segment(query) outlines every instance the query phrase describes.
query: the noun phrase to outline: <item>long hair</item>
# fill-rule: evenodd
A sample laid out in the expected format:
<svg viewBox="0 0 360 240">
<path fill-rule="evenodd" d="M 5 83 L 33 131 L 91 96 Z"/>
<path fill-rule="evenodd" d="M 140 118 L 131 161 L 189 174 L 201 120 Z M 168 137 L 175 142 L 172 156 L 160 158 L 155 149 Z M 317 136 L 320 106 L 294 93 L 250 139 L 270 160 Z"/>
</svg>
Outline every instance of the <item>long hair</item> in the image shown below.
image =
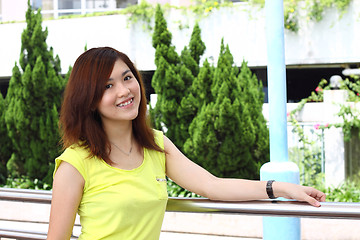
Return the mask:
<svg viewBox="0 0 360 240">
<path fill-rule="evenodd" d="M 110 76 L 116 61 L 120 59 L 128 66 L 140 85 L 141 99 L 139 106 L 138 116 L 133 120 L 132 125 L 134 137 L 141 146 L 150 149 L 162 152 L 164 151 L 156 144 L 153 132 L 149 124 L 149 120 L 147 114 L 147 105 L 144 85 L 141 76 L 127 55 L 109 47 L 103 47 L 99 48 L 93 48 L 88 50 L 79 56 L 74 65 L 64 93 L 64 99 L 61 108 L 59 123 L 60 130 L 62 134 L 61 141 L 64 149 L 74 144 L 78 144 L 83 147 L 88 148 L 91 153 L 90 155 L 99 157 L 108 162 L 112 162 L 109 158 L 110 143 L 102 126 L 101 119 L 97 109 L 105 90 L 104 87 Z"/>
</svg>

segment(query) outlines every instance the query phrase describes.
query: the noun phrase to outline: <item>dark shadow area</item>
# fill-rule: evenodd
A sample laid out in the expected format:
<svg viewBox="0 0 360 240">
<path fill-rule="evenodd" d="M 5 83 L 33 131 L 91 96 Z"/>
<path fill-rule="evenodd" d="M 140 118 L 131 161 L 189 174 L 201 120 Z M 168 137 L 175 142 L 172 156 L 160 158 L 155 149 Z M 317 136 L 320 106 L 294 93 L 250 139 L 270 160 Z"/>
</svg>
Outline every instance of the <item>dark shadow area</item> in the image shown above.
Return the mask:
<svg viewBox="0 0 360 240">
<path fill-rule="evenodd" d="M 343 68 L 339 67 L 311 67 L 313 66 L 305 67 L 307 66 L 297 67 L 292 66 L 287 68 L 286 72 L 287 86 L 287 102 L 291 103 L 298 102 L 302 99 L 308 97 L 311 93 L 318 86 L 319 82 L 323 79 L 329 80 L 331 76 L 336 75 L 340 75 L 344 80 L 345 76 L 342 75 Z M 264 103 L 268 103 L 268 96 L 267 91 L 268 87 L 267 80 L 267 72 L 265 67 L 260 68 L 250 68 L 254 74 L 256 74 L 257 78 L 263 82 L 263 88 L 265 95 Z M 151 81 L 154 71 L 140 71 L 145 85 L 146 95 L 148 102 L 150 99 L 150 95 L 155 93 L 151 85 Z M 3 96 L 6 97 L 7 90 L 9 83 L 10 77 L 0 78 L 0 90 Z"/>
</svg>

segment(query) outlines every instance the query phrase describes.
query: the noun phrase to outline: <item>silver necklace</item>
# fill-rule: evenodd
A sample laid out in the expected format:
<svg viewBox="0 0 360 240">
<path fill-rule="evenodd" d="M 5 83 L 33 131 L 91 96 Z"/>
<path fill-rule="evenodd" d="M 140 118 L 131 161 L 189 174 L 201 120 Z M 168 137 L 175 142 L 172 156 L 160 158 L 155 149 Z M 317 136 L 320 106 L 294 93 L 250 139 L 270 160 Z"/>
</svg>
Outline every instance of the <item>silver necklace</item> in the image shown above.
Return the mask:
<svg viewBox="0 0 360 240">
<path fill-rule="evenodd" d="M 124 151 L 115 144 L 111 142 L 111 144 L 112 144 L 124 154 L 128 156 L 130 156 L 130 155 L 132 151 L 132 147 L 133 147 L 131 142 L 131 147 L 128 153 Z"/>
</svg>

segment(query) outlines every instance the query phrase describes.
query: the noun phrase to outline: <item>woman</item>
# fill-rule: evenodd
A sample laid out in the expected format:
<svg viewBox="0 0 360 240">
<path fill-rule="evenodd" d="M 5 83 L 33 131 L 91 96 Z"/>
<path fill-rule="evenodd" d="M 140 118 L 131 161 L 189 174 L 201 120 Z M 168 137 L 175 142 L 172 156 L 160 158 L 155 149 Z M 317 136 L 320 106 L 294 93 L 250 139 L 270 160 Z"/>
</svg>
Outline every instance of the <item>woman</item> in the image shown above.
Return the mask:
<svg viewBox="0 0 360 240">
<path fill-rule="evenodd" d="M 167 137 L 163 136 L 162 132 L 151 129 L 147 123 L 145 90 L 139 73 L 126 55 L 108 47 L 90 49 L 81 55 L 75 63 L 65 91 L 60 117 L 64 153 L 56 159 L 54 175 L 53 192 L 48 239 L 70 239 L 76 213 L 79 212 L 82 231 L 79 239 L 101 239 L 152 240 L 159 239 L 160 231 L 167 201 L 166 180 L 167 176 L 183 187 L 202 196 L 215 200 L 237 201 L 263 199 L 270 197 L 283 197 L 307 202 L 314 206 L 320 206 L 319 201 L 325 201 L 325 194 L 313 188 L 282 182 L 271 182 L 217 178 L 184 156 Z"/>
</svg>

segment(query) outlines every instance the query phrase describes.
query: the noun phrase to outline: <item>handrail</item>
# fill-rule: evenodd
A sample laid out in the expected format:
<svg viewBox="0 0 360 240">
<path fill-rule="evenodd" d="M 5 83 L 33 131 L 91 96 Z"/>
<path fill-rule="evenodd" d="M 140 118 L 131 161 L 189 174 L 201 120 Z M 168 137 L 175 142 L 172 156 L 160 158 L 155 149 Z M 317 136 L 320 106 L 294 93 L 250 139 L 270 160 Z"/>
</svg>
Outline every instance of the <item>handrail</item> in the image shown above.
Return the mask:
<svg viewBox="0 0 360 240">
<path fill-rule="evenodd" d="M 51 195 L 52 193 L 52 191 L 50 190 L 43 190 L 27 189 L 10 188 L 8 188 L 0 187 L 0 192 L 4 192 L 19 193 L 30 193 L 34 194 Z"/>
<path fill-rule="evenodd" d="M 251 215 L 272 216 L 301 217 L 332 218 L 339 218 L 360 220 L 360 203 L 328 202 L 321 202 L 322 206 L 318 208 L 302 202 L 294 201 L 272 201 L 268 200 L 250 201 L 231 202 L 221 201 L 215 201 L 204 198 L 174 198 L 170 197 L 168 201 L 166 211 L 171 212 L 199 212 L 249 214 Z M 0 188 L 0 200 L 19 201 L 51 204 L 51 191 L 27 190 L 18 189 Z"/>
<path fill-rule="evenodd" d="M 3 238 L 7 238 L 21 240 L 46 240 L 47 238 L 47 232 L 26 231 L 22 230 L 14 229 L 2 229 L 0 226 L 0 239 Z M 73 236 L 72 237 L 71 235 L 70 240 L 76 239 L 79 237 Z"/>
<path fill-rule="evenodd" d="M 19 239 L 34 240 L 46 240 L 47 238 L 47 234 L 45 233 L 38 234 L 36 233 L 29 233 L 16 230 L 12 231 L 9 231 L 0 229 L 0 240 L 2 237 L 7 238 L 16 239 L 21 240 Z"/>
<path fill-rule="evenodd" d="M 44 203 L 51 204 L 52 195 L 52 191 L 40 190 L 19 189 L 5 188 L 0 188 L 0 200 L 16 201 L 20 201 L 38 203 Z"/>
<path fill-rule="evenodd" d="M 305 202 L 291 201 L 273 201 L 267 200 L 249 201 L 233 202 L 215 201 L 207 199 L 195 198 L 170 198 L 167 207 L 166 211 L 191 212 L 201 212 L 224 213 L 251 214 L 251 215 L 272 216 L 295 217 L 330 218 L 336 218 L 360 220 L 360 203 L 327 202 L 322 202 L 320 207 L 314 207 Z"/>
</svg>

